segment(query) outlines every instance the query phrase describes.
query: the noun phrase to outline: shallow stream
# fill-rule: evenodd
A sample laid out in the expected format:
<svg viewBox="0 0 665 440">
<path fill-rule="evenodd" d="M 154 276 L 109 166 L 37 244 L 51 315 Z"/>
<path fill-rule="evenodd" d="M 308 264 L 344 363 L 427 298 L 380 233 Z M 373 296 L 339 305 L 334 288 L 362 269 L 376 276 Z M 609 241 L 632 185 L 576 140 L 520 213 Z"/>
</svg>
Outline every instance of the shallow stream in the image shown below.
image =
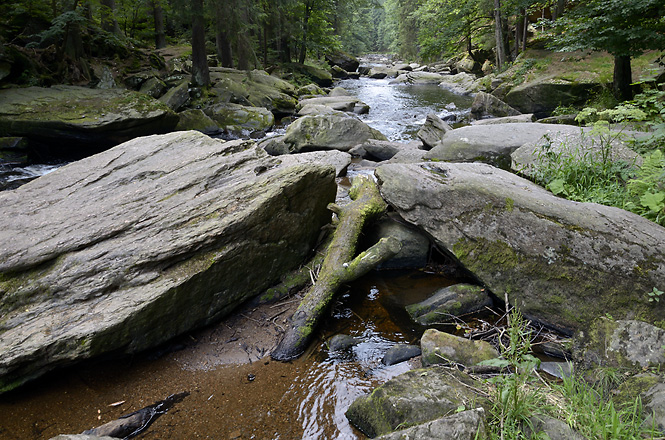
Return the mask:
<svg viewBox="0 0 665 440">
<path fill-rule="evenodd" d="M 344 413 L 353 400 L 391 378 L 412 368 L 408 362 L 388 367 L 382 365 L 381 360 L 386 350 L 396 343 L 416 343 L 423 331 L 409 322 L 404 306 L 424 299 L 436 290 L 458 281 L 433 274 L 389 271 L 373 273 L 356 282 L 343 293 L 322 325 L 318 338 L 304 357 L 289 363 L 272 362 L 267 355 L 277 342 L 280 327 L 296 306 L 295 298 L 275 305 L 244 309 L 217 326 L 186 335 L 160 349 L 127 358 L 90 362 L 54 373 L 14 392 L 0 397 L 0 440 L 40 440 L 66 433 L 75 434 L 110 421 L 178 393 L 189 392 L 188 396 L 136 438 L 147 439 L 361 439 L 366 438 L 348 424 Z M 395 86 L 384 80 L 343 81 L 339 84 L 371 106 L 370 113 L 361 117 L 392 140 L 412 141 L 428 113 L 461 117 L 469 110 L 470 99 L 453 95 L 436 86 Z M 338 332 L 358 337 L 363 341 L 347 353 L 330 352 L 327 347 L 328 338 Z"/>
</svg>

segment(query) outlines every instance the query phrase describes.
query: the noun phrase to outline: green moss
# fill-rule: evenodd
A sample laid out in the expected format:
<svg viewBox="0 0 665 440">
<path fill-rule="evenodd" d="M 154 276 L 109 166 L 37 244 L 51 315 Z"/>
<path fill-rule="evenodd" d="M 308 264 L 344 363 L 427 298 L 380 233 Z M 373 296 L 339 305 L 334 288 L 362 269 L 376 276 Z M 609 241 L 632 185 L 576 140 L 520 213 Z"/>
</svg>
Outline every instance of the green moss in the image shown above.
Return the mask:
<svg viewBox="0 0 665 440">
<path fill-rule="evenodd" d="M 512 212 L 514 208 L 514 200 L 508 197 L 507 197 L 505 201 L 505 208 L 508 212 Z"/>
</svg>

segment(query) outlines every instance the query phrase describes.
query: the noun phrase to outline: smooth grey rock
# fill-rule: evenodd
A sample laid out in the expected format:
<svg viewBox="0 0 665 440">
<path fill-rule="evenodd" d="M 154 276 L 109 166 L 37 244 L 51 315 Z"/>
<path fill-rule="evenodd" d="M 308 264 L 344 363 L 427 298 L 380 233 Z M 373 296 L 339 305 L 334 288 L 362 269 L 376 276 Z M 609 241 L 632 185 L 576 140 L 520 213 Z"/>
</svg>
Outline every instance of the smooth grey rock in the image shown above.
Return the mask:
<svg viewBox="0 0 665 440">
<path fill-rule="evenodd" d="M 335 87 L 329 92 L 328 96 L 331 97 L 338 97 L 343 96 L 347 97 L 352 96 L 347 90 L 342 87 Z"/>
<path fill-rule="evenodd" d="M 423 235 L 420 231 L 406 224 L 397 216 L 386 216 L 374 225 L 365 233 L 367 244 L 370 245 L 378 242 L 381 238 L 393 236 L 401 242 L 402 246 L 400 250 L 395 256 L 378 266 L 377 269 L 415 269 L 424 267 L 427 263 L 431 246 L 428 238 Z"/>
<path fill-rule="evenodd" d="M 352 157 L 349 153 L 336 150 L 329 150 L 325 151 L 317 151 L 285 155 L 278 158 L 283 165 L 293 166 L 291 165 L 329 165 L 335 168 L 336 177 L 344 176 L 348 167 L 352 161 Z"/>
<path fill-rule="evenodd" d="M 221 142 L 194 131 L 135 139 L 105 152 L 64 166 L 15 190 L 0 193 L 4 213 L 0 230 L 0 317 L 0 392 L 6 391 L 55 368 L 109 352 L 134 353 L 156 345 L 192 329 L 217 321 L 243 302 L 275 283 L 281 275 L 299 265 L 309 255 L 323 225 L 331 221 L 326 205 L 334 200 L 336 192 L 333 167 L 312 165 L 283 166 L 250 141 Z"/>
<path fill-rule="evenodd" d="M 397 153 L 390 159 L 383 163 L 419 163 L 425 161 L 424 157 L 426 153 L 426 150 L 416 149 L 407 149 L 405 150 L 401 150 Z"/>
<path fill-rule="evenodd" d="M 313 150 L 330 149 L 337 149 L 343 151 L 348 151 L 356 145 L 369 139 L 388 140 L 381 133 L 356 118 L 334 114 L 322 116 L 305 116 L 298 119 L 290 125 L 281 141 L 287 145 L 291 153 Z"/>
<path fill-rule="evenodd" d="M 479 85 L 476 81 L 475 75 L 464 72 L 453 75 L 443 75 L 442 80 L 439 86 L 448 90 L 453 93 L 461 95 L 468 95 L 472 93 L 476 93 L 479 89 Z"/>
<path fill-rule="evenodd" d="M 328 342 L 328 347 L 329 351 L 341 351 L 346 350 L 358 344 L 362 341 L 358 338 L 343 334 L 337 334 L 332 337 Z"/>
<path fill-rule="evenodd" d="M 409 72 L 407 73 L 402 73 L 396 78 L 390 81 L 390 84 L 404 84 L 415 85 L 436 84 L 440 84 L 444 80 L 444 76 L 438 73 L 430 72 Z"/>
<path fill-rule="evenodd" d="M 575 336 L 574 359 L 586 369 L 597 365 L 618 368 L 637 368 L 660 367 L 665 366 L 665 330 L 642 321 L 630 320 L 613 320 L 606 318 L 600 318 L 595 321 L 587 328 L 581 329 Z"/>
<path fill-rule="evenodd" d="M 401 362 L 408 360 L 421 354 L 421 349 L 417 346 L 406 344 L 397 344 L 387 350 L 387 351 L 382 359 L 382 364 L 387 366 L 394 365 Z"/>
<path fill-rule="evenodd" d="M 565 377 L 568 378 L 572 376 L 574 368 L 572 362 L 540 362 L 539 370 L 551 375 L 551 376 L 556 377 L 561 379 Z"/>
<path fill-rule="evenodd" d="M 483 285 L 500 298 L 509 293 L 510 301 L 527 316 L 571 334 L 575 330 L 585 328 L 595 319 L 608 313 L 619 319 L 639 316 L 651 323 L 665 319 L 665 307 L 648 302 L 648 293 L 665 279 L 665 228 L 635 214 L 616 208 L 589 203 L 574 202 L 557 197 L 541 187 L 511 173 L 483 164 L 437 162 L 424 164 L 391 164 L 378 166 L 376 173 L 382 196 L 404 220 L 420 228 L 442 248 L 454 255 Z"/>
<path fill-rule="evenodd" d="M 511 153 L 511 169 L 527 177 L 532 176 L 551 154 L 556 156 L 562 161 L 573 159 L 580 161 L 587 160 L 594 160 L 601 164 L 604 159 L 614 162 L 622 161 L 630 165 L 640 166 L 643 161 L 641 156 L 628 147 L 629 143 L 645 133 L 628 131 L 618 132 L 610 132 L 601 139 L 598 135 L 594 135 L 590 129 L 563 125 L 549 125 L 553 127 L 566 127 L 561 131 L 553 130 L 544 137 L 527 143 L 518 148 Z"/>
<path fill-rule="evenodd" d="M 439 440 L 443 439 L 450 440 L 485 440 L 487 437 L 485 425 L 485 420 L 486 416 L 483 407 L 470 410 L 464 411 L 445 417 L 436 420 L 381 436 L 376 438 L 376 440 Z"/>
<path fill-rule="evenodd" d="M 421 339 L 422 359 L 422 363 L 424 367 L 437 364 L 459 364 L 467 366 L 471 366 L 480 362 L 500 357 L 498 351 L 487 342 L 479 340 L 470 340 L 429 328 L 425 331 Z"/>
<path fill-rule="evenodd" d="M 357 145 L 349 151 L 354 155 L 362 157 L 369 160 L 379 162 L 391 159 L 396 154 L 403 149 L 408 148 L 407 144 L 395 142 L 373 139 L 369 139 L 366 141 Z"/>
<path fill-rule="evenodd" d="M 173 110 L 177 112 L 188 104 L 190 100 L 189 91 L 189 85 L 188 81 L 184 81 L 176 86 L 170 89 L 162 96 L 158 99 Z"/>
<path fill-rule="evenodd" d="M 458 316 L 483 310 L 484 308 L 492 305 L 492 301 L 487 291 L 483 287 L 467 284 L 455 284 L 438 290 L 425 300 L 418 303 L 407 306 L 406 310 L 409 314 L 412 320 L 422 325 L 428 325 L 438 323 L 448 322 L 454 319 Z"/>
<path fill-rule="evenodd" d="M 471 112 L 475 117 L 479 119 L 484 116 L 504 117 L 509 116 L 515 116 L 520 115 L 520 112 L 516 110 L 498 98 L 490 94 L 480 91 L 475 95 L 471 108 Z"/>
<path fill-rule="evenodd" d="M 299 101 L 299 108 L 312 104 L 317 105 L 324 105 L 338 111 L 346 112 L 363 113 L 363 108 L 369 110 L 369 106 L 357 98 L 350 96 L 338 95 L 340 96 L 330 96 L 310 98 Z"/>
<path fill-rule="evenodd" d="M 308 116 L 329 115 L 336 114 L 344 116 L 346 114 L 342 111 L 336 110 L 330 106 L 321 104 L 305 104 L 297 113 L 298 116 Z"/>
<path fill-rule="evenodd" d="M 412 370 L 394 378 L 375 389 L 370 395 L 361 397 L 354 401 L 346 412 L 346 416 L 350 422 L 368 436 L 373 437 L 391 432 L 404 425 L 419 424 L 441 418 L 454 412 L 461 406 L 482 406 L 484 402 L 483 398 L 471 391 L 476 385 L 471 377 L 455 369 L 438 366 L 429 368 Z"/>
<path fill-rule="evenodd" d="M 579 128 L 570 126 L 557 126 L 548 124 L 528 123 L 508 123 L 510 124 L 484 125 L 478 125 L 461 127 L 447 132 L 441 141 L 425 155 L 426 159 L 443 161 L 464 162 L 485 162 L 506 169 L 510 168 L 511 160 L 511 153 L 520 147 L 530 142 L 535 142 L 546 136 L 553 136 L 555 132 L 560 132 L 564 135 L 571 135 L 579 133 Z"/>
<path fill-rule="evenodd" d="M 491 118 L 476 120 L 471 122 L 471 125 L 490 125 L 512 123 L 530 123 L 536 121 L 535 115 L 531 114 L 521 114 L 516 116 L 510 116 L 495 118 Z"/>
<path fill-rule="evenodd" d="M 0 90 L 0 136 L 23 136 L 36 141 L 52 145 L 57 141 L 52 153 L 70 146 L 86 146 L 92 149 L 107 148 L 136 137 L 171 131 L 176 125 L 178 118 L 169 108 L 160 102 L 140 93 L 119 89 L 104 90 L 73 86 L 54 86 L 49 88 L 32 87 L 7 89 Z"/>
<path fill-rule="evenodd" d="M 418 138 L 422 141 L 426 149 L 430 149 L 437 145 L 443 138 L 446 133 L 453 129 L 433 112 L 427 115 L 425 123 L 417 133 Z"/>
<path fill-rule="evenodd" d="M 399 72 L 395 69 L 391 67 L 381 66 L 373 66 L 370 70 L 368 74 L 369 77 L 375 79 L 393 78 L 397 77 Z"/>
<path fill-rule="evenodd" d="M 549 440 L 586 440 L 586 438 L 580 434 L 563 421 L 544 415 L 535 415 L 530 418 L 531 426 L 524 424 L 524 432 L 527 438 L 543 438 L 541 437 L 532 437 L 539 434 L 542 435 L 546 435 Z"/>
<path fill-rule="evenodd" d="M 404 63 L 398 63 L 393 66 L 393 68 L 399 71 L 412 71 L 413 69 L 411 66 L 411 65 Z"/>
<path fill-rule="evenodd" d="M 176 127 L 176 131 L 181 131 L 196 130 L 209 135 L 215 134 L 221 132 L 219 125 L 202 111 L 199 109 L 190 109 L 182 112 L 178 113 L 179 121 Z"/>
</svg>

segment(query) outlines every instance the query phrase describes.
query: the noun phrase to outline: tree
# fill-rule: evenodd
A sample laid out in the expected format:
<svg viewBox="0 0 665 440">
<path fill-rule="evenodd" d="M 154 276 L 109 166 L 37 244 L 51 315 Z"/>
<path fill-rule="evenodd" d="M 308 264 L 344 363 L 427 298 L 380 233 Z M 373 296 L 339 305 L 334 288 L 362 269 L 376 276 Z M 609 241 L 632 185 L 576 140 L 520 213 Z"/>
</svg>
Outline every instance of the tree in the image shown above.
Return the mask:
<svg viewBox="0 0 665 440">
<path fill-rule="evenodd" d="M 161 0 L 151 0 L 151 4 L 153 12 L 154 25 L 155 33 L 155 43 L 156 49 L 161 49 L 166 47 L 166 39 L 164 23 L 164 14 L 163 9 L 161 5 Z"/>
<path fill-rule="evenodd" d="M 609 52 L 614 58 L 614 68 L 613 87 L 618 99 L 627 100 L 632 99 L 632 89 L 631 58 L 639 55 L 648 50 L 661 50 L 665 45 L 665 2 L 661 0 L 585 0 L 579 2 L 565 15 L 554 22 L 555 35 L 553 47 L 563 51 L 586 49 Z"/>
<path fill-rule="evenodd" d="M 191 42 L 192 48 L 192 81 L 194 85 L 201 86 L 207 86 L 211 83 L 207 61 L 207 57 L 205 45 L 205 31 L 203 11 L 203 0 L 192 0 L 192 38 Z"/>
</svg>

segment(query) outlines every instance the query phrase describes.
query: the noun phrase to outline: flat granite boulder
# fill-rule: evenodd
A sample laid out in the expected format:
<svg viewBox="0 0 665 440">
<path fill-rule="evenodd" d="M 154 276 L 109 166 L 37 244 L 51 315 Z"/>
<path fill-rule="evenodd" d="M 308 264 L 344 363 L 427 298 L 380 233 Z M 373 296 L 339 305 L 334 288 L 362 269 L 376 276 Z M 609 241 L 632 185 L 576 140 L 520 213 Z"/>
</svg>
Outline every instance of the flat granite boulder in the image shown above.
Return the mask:
<svg viewBox="0 0 665 440">
<path fill-rule="evenodd" d="M 483 162 L 508 169 L 511 163 L 511 154 L 520 147 L 528 143 L 534 143 L 546 136 L 553 136 L 556 132 L 565 135 L 574 135 L 580 133 L 580 128 L 575 126 L 532 123 L 508 123 L 504 124 L 465 126 L 446 132 L 437 145 L 425 155 L 426 159 L 457 162 Z"/>
<path fill-rule="evenodd" d="M 184 332 L 219 320 L 234 308 L 279 280 L 279 276 L 301 264 L 309 256 L 323 226 L 332 218 L 326 206 L 335 199 L 334 167 L 314 164 L 287 166 L 249 141 L 222 142 L 193 131 L 135 139 L 104 152 L 70 164 L 14 190 L 0 193 L 3 210 L 0 231 L 0 392 L 10 390 L 57 367 L 105 353 L 132 353 L 152 347 Z"/>
<path fill-rule="evenodd" d="M 164 104 L 146 94 L 119 89 L 92 89 L 83 87 L 59 85 L 49 88 L 31 87 L 0 90 L 0 136 L 24 136 L 32 140 L 50 144 L 58 143 L 59 148 L 73 144 L 77 146 L 88 145 L 95 151 L 113 146 L 136 137 L 167 132 L 173 130 L 178 121 L 177 115 Z"/>
<path fill-rule="evenodd" d="M 589 325 L 596 318 L 609 314 L 618 319 L 640 319 L 651 323 L 665 319 L 665 302 L 650 302 L 648 293 L 655 288 L 665 290 L 665 228 L 635 214 L 616 208 L 596 204 L 575 202 L 557 197 L 541 187 L 511 173 L 480 163 L 391 164 L 379 166 L 376 171 L 382 196 L 404 220 L 422 229 L 442 248 L 458 259 L 481 283 L 500 298 L 507 294 L 511 303 L 515 305 L 527 316 L 570 334 Z"/>
</svg>

